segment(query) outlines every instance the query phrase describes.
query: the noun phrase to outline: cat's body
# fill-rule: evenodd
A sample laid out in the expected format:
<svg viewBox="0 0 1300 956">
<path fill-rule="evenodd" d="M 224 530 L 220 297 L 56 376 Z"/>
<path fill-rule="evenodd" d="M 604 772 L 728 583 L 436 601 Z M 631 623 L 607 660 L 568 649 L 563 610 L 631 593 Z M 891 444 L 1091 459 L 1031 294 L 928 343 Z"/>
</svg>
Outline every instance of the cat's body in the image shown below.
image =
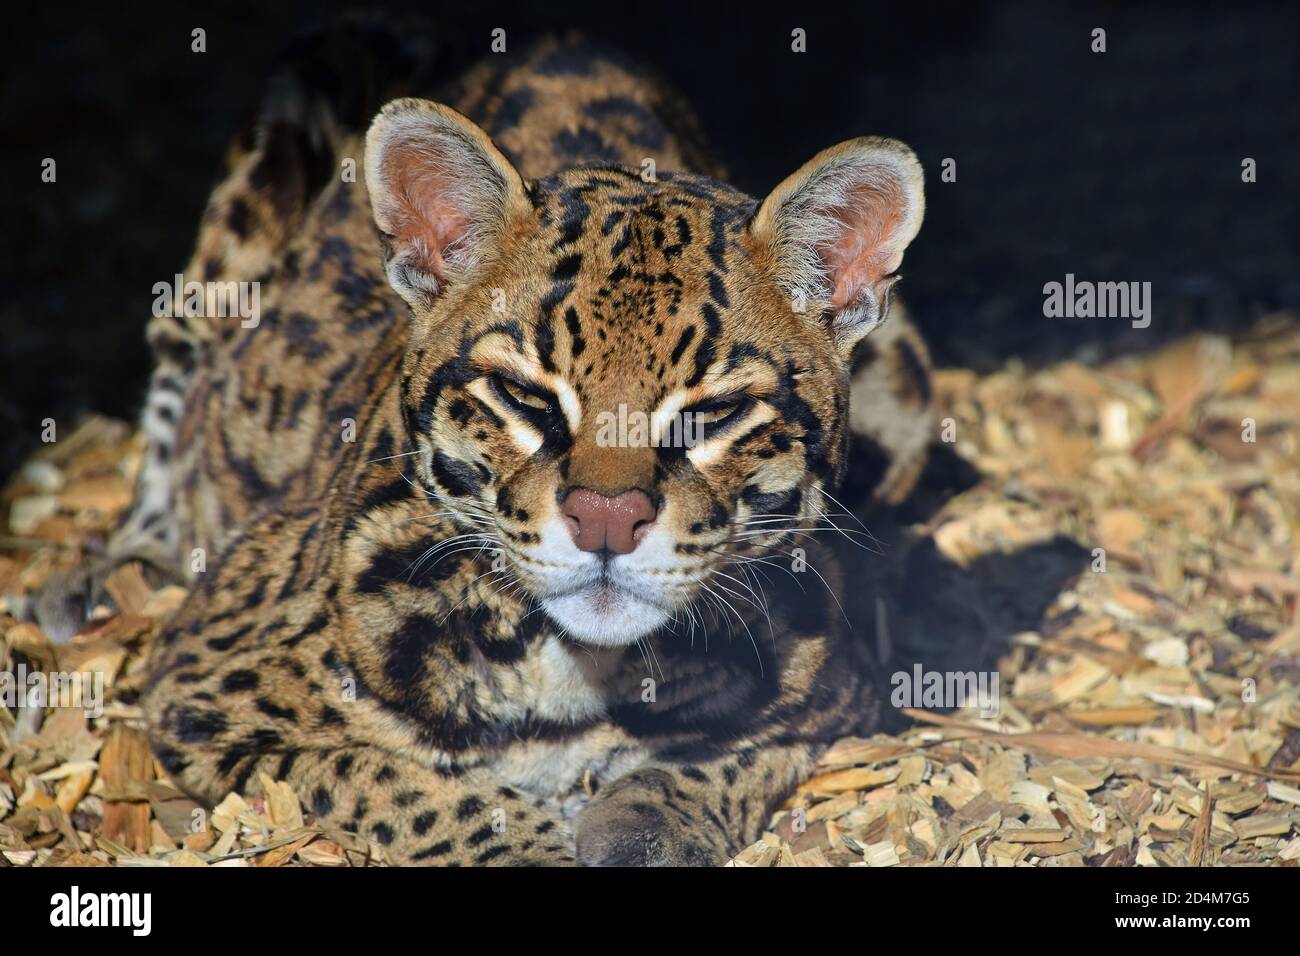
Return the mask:
<svg viewBox="0 0 1300 956">
<path fill-rule="evenodd" d="M 887 312 L 890 277 L 920 220 L 920 169 L 908 150 L 887 140 L 856 140 L 824 152 L 760 204 L 700 173 L 715 173 L 676 101 L 632 69 L 574 42 L 551 42 L 471 71 L 452 103 L 464 115 L 415 99 L 390 104 L 363 139 L 298 102 L 299 114 L 267 112 L 260 142 L 237 153 L 207 212 L 191 269 L 202 282 L 260 281 L 261 319 L 248 329 L 236 318 L 158 318 L 149 333 L 160 358 L 145 419 L 152 443 L 135 510 L 114 544 L 118 559 L 142 554 L 191 580 L 192 594 L 161 636 L 146 704 L 160 761 L 183 787 L 208 799 L 258 785 L 259 773 L 288 781 L 320 820 L 364 833 L 401 861 L 448 863 L 717 863 L 753 837 L 833 738 L 871 726 L 866 653 L 842 626 L 836 566 L 811 532 L 847 462 L 850 390 L 877 408 L 851 411 L 856 440 L 873 448 L 877 496 L 897 501 L 918 471 L 930 417 L 925 348 L 897 315 L 860 345 Z M 702 443 L 687 449 L 601 441 L 596 421 L 622 407 L 654 416 L 700 415 Z M 337 174 L 353 159 L 357 182 Z"/>
</svg>

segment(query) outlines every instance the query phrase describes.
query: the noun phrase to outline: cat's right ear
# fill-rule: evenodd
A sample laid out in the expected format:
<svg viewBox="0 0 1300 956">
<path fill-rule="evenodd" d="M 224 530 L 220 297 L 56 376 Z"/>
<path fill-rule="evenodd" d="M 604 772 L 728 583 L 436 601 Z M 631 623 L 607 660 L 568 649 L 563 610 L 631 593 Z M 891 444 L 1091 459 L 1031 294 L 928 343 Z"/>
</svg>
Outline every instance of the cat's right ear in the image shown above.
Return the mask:
<svg viewBox="0 0 1300 956">
<path fill-rule="evenodd" d="M 531 209 L 521 176 L 479 127 L 449 107 L 422 99 L 406 98 L 389 102 L 374 119 L 366 135 L 364 168 L 374 219 L 385 241 L 385 268 L 390 284 L 414 308 L 427 308 L 444 287 L 462 281 L 496 256 L 508 225 Z"/>
</svg>

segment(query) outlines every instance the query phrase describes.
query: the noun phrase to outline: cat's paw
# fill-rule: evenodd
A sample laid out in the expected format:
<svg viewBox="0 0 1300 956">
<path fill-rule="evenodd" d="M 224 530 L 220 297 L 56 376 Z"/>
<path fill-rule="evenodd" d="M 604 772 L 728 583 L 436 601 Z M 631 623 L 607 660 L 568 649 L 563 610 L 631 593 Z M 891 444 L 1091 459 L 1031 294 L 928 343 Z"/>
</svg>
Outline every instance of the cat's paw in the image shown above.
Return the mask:
<svg viewBox="0 0 1300 956">
<path fill-rule="evenodd" d="M 715 828 L 704 821 L 688 819 L 688 813 L 665 797 L 665 792 L 672 793 L 672 775 L 660 770 L 649 769 L 634 772 L 616 781 L 598 794 L 577 817 L 575 837 L 579 862 L 586 866 L 715 866 L 725 862 L 727 856 Z"/>
</svg>

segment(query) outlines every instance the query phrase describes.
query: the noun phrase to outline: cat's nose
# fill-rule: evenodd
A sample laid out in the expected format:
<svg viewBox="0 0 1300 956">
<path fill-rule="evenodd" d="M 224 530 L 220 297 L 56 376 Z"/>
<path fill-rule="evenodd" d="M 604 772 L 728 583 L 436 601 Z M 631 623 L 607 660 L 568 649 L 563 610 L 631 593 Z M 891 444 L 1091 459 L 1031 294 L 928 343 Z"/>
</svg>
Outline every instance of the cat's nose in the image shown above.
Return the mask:
<svg viewBox="0 0 1300 956">
<path fill-rule="evenodd" d="M 631 553 L 653 524 L 656 516 L 656 510 L 649 496 L 640 490 L 632 490 L 610 497 L 588 489 L 576 489 L 568 493 L 561 505 L 561 512 L 565 517 L 579 549 L 590 552 L 608 551 L 619 555 Z"/>
</svg>

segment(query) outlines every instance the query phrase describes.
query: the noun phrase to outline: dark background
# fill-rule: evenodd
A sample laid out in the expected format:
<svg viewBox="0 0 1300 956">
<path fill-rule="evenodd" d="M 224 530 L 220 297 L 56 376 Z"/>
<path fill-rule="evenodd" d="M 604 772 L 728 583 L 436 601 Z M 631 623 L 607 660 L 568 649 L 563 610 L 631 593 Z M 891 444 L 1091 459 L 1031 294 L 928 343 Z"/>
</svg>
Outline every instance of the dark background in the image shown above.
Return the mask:
<svg viewBox="0 0 1300 956">
<path fill-rule="evenodd" d="M 927 223 L 906 259 L 904 294 L 941 362 L 988 370 L 1014 355 L 1030 363 L 1151 348 L 1193 328 L 1233 329 L 1300 299 L 1300 254 L 1297 6 L 1287 3 L 1188 4 L 906 3 L 762 7 L 554 1 L 535 5 L 403 3 L 393 9 L 426 16 L 468 55 L 487 54 L 490 29 L 504 27 L 513 51 L 545 31 L 575 28 L 622 46 L 675 83 L 697 110 L 735 185 L 760 196 L 819 149 L 851 136 L 884 133 L 912 143 L 928 170 Z M 154 285 L 185 265 L 198 218 L 227 141 L 257 101 L 282 45 L 328 13 L 321 3 L 233 3 L 210 7 L 19 5 L 7 8 L 0 82 L 2 269 L 0 281 L 0 477 L 37 441 L 42 417 L 68 421 L 88 410 L 131 417 L 141 401 L 149 361 L 143 338 Z M 1126 320 L 1048 320 L 1042 316 L 1042 285 L 1067 274 L 1099 281 L 1151 281 L 1155 306 L 1152 328 L 1133 331 Z M 57 184 L 40 182 L 41 160 L 48 155 L 58 162 Z M 789 51 L 794 26 L 808 30 L 808 53 Z M 943 157 L 957 159 L 957 183 L 938 180 Z M 1090 31 L 1105 27 L 1109 52 L 1092 54 Z M 1257 159 L 1258 183 L 1241 183 L 1241 160 Z M 192 28 L 207 29 L 207 53 L 190 52 Z"/>
</svg>

